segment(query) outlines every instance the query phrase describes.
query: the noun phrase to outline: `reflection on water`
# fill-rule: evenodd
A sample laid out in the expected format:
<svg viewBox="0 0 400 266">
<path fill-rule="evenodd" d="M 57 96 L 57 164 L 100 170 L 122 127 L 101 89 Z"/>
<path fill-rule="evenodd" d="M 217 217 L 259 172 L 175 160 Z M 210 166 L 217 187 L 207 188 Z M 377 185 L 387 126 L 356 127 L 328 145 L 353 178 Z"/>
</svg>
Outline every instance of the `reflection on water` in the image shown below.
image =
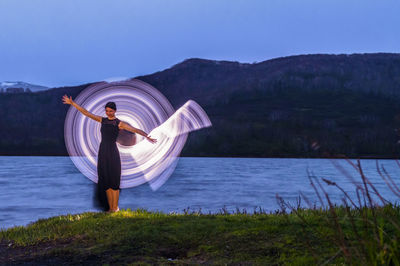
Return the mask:
<svg viewBox="0 0 400 266">
<path fill-rule="evenodd" d="M 122 190 L 120 200 L 120 208 L 129 208 L 133 209 L 142 208 L 154 211 L 173 212 L 181 212 L 188 207 L 192 210 L 200 210 L 205 213 L 212 212 L 219 212 L 225 206 L 230 211 L 234 211 L 236 207 L 250 211 L 257 207 L 261 207 L 268 211 L 273 211 L 279 208 L 275 197 L 277 193 L 285 199 L 294 203 L 300 191 L 307 195 L 312 201 L 318 204 L 318 200 L 310 184 L 307 175 L 307 168 L 316 176 L 326 178 L 339 184 L 355 198 L 354 185 L 327 159 L 234 158 L 208 158 L 198 157 L 190 158 L 180 158 L 174 173 L 167 182 L 158 190 L 153 192 L 146 183 L 138 187 Z M 89 211 L 100 211 L 93 206 L 93 191 L 94 183 L 81 174 L 76 168 L 69 157 L 60 157 L 0 156 L 0 228 L 6 228 L 16 225 L 25 225 L 40 218 L 46 218 L 51 216 L 71 213 L 71 214 Z M 386 198 L 394 203 L 398 199 L 387 187 L 376 171 L 375 160 L 361 160 L 366 175 Z M 378 162 L 384 165 L 395 181 L 399 179 L 400 169 L 394 160 L 382 160 Z M 334 186 L 326 187 L 327 191 L 337 203 L 341 202 L 342 195 Z M 362 181 L 352 167 L 342 160 L 335 160 L 347 169 L 357 181 Z"/>
</svg>

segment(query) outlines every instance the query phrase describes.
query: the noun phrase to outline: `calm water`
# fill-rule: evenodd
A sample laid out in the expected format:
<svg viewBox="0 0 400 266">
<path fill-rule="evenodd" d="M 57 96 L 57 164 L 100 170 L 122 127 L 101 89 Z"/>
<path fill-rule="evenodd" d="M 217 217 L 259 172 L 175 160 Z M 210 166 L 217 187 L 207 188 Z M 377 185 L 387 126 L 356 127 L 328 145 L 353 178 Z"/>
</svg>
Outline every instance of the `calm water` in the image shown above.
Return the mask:
<svg viewBox="0 0 400 266">
<path fill-rule="evenodd" d="M 122 190 L 119 204 L 120 208 L 142 208 L 155 211 L 170 212 L 182 212 L 187 208 L 215 213 L 225 207 L 231 212 L 237 208 L 253 211 L 255 207 L 263 207 L 267 212 L 279 209 L 275 196 L 276 192 L 287 201 L 295 204 L 300 190 L 318 205 L 318 199 L 308 180 L 307 169 L 319 178 L 323 177 L 336 182 L 356 199 L 354 192 L 355 185 L 332 163 L 337 163 L 346 169 L 357 181 L 361 181 L 355 170 L 344 160 L 312 159 L 222 158 L 187 158 L 181 158 L 173 175 L 160 189 L 154 192 L 145 184 L 138 187 Z M 16 225 L 25 225 L 38 219 L 57 215 L 90 211 L 100 211 L 93 206 L 93 192 L 94 184 L 77 170 L 69 157 L 18 157 L 0 156 L 0 228 L 6 228 Z M 376 160 L 362 160 L 363 171 L 385 198 L 395 203 L 398 199 L 388 188 L 376 170 Z M 400 169 L 394 160 L 380 160 L 379 164 L 383 165 L 399 185 Z M 325 187 L 336 203 L 341 203 L 342 193 L 333 186 Z"/>
</svg>

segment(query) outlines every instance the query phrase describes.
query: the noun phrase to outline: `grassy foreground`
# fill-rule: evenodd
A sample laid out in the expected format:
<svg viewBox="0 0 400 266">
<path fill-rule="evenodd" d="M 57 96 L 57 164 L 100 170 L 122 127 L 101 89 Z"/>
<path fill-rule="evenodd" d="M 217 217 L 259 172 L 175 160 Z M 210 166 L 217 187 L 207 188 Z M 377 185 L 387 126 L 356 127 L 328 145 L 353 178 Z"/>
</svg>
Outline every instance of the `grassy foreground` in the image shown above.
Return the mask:
<svg viewBox="0 0 400 266">
<path fill-rule="evenodd" d="M 319 209 L 298 209 L 293 213 L 278 212 L 274 214 L 258 213 L 239 213 L 203 214 L 199 213 L 169 214 L 150 212 L 139 209 L 134 211 L 127 209 L 114 214 L 100 213 L 88 213 L 60 216 L 40 220 L 25 227 L 21 226 L 0 231 L 0 261 L 12 264 L 26 263 L 46 265 L 63 264 L 83 264 L 87 265 L 116 264 L 220 264 L 241 264 L 272 265 L 293 264 L 298 265 L 321 264 L 341 264 L 346 262 L 344 252 L 337 243 L 337 229 L 330 221 L 338 220 L 349 250 L 352 244 L 360 241 L 354 233 L 353 223 L 348 219 L 350 213 L 355 219 L 355 227 L 362 231 L 365 226 L 362 220 L 360 210 L 347 210 L 343 207 L 336 207 L 335 212 L 338 219 L 331 219 L 332 211 Z M 393 227 L 393 223 L 379 217 L 379 212 L 395 212 L 400 219 L 399 207 L 388 206 L 374 210 L 383 231 L 393 239 L 393 232 L 400 232 Z"/>
</svg>

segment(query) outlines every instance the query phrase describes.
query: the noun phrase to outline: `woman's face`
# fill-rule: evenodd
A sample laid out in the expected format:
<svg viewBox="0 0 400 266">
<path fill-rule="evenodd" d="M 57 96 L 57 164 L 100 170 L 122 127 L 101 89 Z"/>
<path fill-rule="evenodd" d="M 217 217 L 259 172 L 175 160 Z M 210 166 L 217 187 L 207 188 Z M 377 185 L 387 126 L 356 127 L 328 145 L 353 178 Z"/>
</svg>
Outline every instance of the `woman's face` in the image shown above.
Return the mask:
<svg viewBox="0 0 400 266">
<path fill-rule="evenodd" d="M 105 111 L 107 116 L 110 117 L 110 118 L 115 116 L 115 112 L 116 112 L 114 109 L 107 107 L 106 106 Z"/>
</svg>

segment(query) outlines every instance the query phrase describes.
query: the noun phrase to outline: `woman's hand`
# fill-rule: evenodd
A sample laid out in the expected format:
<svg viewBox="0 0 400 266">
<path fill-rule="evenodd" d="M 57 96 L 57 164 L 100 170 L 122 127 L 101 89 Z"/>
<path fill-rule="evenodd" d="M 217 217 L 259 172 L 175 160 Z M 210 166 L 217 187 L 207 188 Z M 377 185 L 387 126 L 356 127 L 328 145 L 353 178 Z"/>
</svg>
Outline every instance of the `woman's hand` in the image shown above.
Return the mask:
<svg viewBox="0 0 400 266">
<path fill-rule="evenodd" d="M 150 141 L 152 143 L 156 143 L 157 141 L 157 140 L 152 138 L 148 136 L 146 136 L 146 139 Z"/>
<path fill-rule="evenodd" d="M 72 104 L 73 102 L 73 101 L 71 96 L 70 95 L 69 99 L 67 95 L 64 95 L 62 99 L 64 104 Z"/>
</svg>

